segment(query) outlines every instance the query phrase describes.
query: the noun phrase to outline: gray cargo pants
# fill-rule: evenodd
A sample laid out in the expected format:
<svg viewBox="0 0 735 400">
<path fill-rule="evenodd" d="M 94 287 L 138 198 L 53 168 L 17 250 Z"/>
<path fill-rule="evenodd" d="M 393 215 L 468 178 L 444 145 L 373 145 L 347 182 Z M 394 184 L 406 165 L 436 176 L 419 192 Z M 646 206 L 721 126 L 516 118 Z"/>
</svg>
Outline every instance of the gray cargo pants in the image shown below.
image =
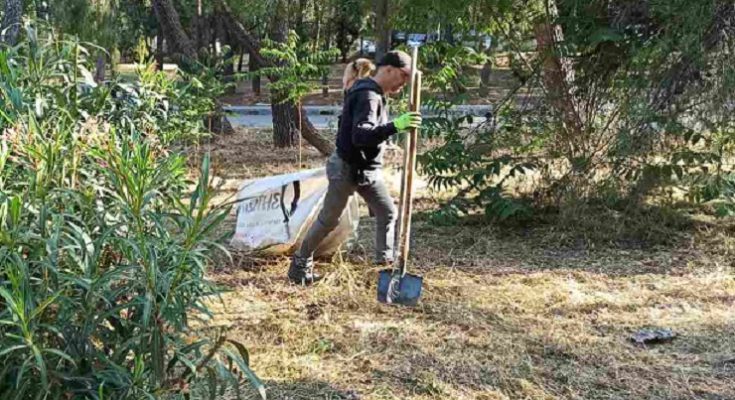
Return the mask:
<svg viewBox="0 0 735 400">
<path fill-rule="evenodd" d="M 334 153 L 328 160 L 326 170 L 329 183 L 327 193 L 321 210 L 316 220 L 308 232 L 300 248 L 296 253 L 298 257 L 311 258 L 321 242 L 337 225 L 350 197 L 356 192 L 363 198 L 376 218 L 375 263 L 384 263 L 393 261 L 394 232 L 396 217 L 396 209 L 382 175 L 382 169 L 371 171 L 365 171 L 360 183 L 356 182 L 354 171 L 351 166 Z"/>
</svg>

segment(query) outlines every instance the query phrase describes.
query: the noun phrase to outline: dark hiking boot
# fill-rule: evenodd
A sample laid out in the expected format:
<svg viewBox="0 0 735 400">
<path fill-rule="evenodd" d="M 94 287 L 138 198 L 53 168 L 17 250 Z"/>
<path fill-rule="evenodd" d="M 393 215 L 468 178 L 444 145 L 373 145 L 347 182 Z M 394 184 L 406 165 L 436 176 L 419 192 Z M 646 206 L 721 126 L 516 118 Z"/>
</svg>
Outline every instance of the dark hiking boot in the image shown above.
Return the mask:
<svg viewBox="0 0 735 400">
<path fill-rule="evenodd" d="M 314 263 L 312 257 L 301 257 L 297 255 L 293 255 L 288 274 L 289 280 L 293 283 L 303 285 L 310 285 L 320 280 L 322 277 L 313 272 Z"/>
<path fill-rule="evenodd" d="M 395 264 L 395 260 L 388 258 L 375 258 L 372 262 L 374 266 L 386 268 L 393 268 Z"/>
</svg>

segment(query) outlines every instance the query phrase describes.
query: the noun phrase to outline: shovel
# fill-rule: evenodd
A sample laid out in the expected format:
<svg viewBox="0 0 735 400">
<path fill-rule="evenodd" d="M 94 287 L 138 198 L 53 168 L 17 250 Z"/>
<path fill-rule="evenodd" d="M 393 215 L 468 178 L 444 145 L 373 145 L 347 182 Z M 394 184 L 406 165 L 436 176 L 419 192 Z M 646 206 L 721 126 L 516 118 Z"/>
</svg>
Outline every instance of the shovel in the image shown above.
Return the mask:
<svg viewBox="0 0 735 400">
<path fill-rule="evenodd" d="M 406 137 L 404 155 L 404 164 L 401 187 L 401 194 L 398 220 L 400 224 L 396 236 L 400 239 L 397 248 L 399 253 L 394 268 L 380 271 L 378 285 L 378 301 L 388 304 L 397 304 L 409 306 L 416 305 L 421 294 L 423 278 L 416 275 L 407 273 L 407 268 L 410 245 L 411 221 L 413 205 L 413 184 L 416 162 L 418 134 L 418 129 L 411 129 Z M 420 110 L 421 72 L 417 70 L 416 66 L 418 54 L 418 48 L 414 46 L 412 58 L 412 70 L 410 92 L 410 103 L 409 107 L 412 112 Z"/>
</svg>

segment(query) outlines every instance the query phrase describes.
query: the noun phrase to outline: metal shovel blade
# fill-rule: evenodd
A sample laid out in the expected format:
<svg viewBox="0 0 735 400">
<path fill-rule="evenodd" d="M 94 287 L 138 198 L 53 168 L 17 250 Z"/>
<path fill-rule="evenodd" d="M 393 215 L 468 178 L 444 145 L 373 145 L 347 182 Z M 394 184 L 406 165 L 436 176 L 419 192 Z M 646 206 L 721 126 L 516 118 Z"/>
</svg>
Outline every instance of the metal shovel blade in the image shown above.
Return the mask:
<svg viewBox="0 0 735 400">
<path fill-rule="evenodd" d="M 423 280 L 421 276 L 406 273 L 403 277 L 399 272 L 388 269 L 380 271 L 378 285 L 378 301 L 387 304 L 398 304 L 408 306 L 415 306 L 418 302 L 421 293 Z"/>
</svg>

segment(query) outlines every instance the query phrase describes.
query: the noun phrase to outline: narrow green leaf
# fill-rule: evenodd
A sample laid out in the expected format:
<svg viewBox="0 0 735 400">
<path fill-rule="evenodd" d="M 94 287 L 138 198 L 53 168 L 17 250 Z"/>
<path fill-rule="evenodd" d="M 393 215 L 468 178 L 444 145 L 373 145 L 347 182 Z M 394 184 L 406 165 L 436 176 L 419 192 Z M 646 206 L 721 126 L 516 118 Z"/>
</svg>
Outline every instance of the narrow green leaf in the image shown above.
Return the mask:
<svg viewBox="0 0 735 400">
<path fill-rule="evenodd" d="M 14 351 L 17 350 L 23 349 L 29 347 L 26 345 L 16 345 L 4 349 L 1 351 L 0 352 L 0 357 L 1 357 Z"/>
<path fill-rule="evenodd" d="M 237 364 L 238 368 L 244 373 L 250 382 L 253 387 L 257 389 L 262 399 L 265 400 L 267 399 L 265 386 L 264 385 L 257 376 L 244 361 L 243 359 L 225 347 L 224 351 L 227 356 L 233 361 Z"/>
</svg>

